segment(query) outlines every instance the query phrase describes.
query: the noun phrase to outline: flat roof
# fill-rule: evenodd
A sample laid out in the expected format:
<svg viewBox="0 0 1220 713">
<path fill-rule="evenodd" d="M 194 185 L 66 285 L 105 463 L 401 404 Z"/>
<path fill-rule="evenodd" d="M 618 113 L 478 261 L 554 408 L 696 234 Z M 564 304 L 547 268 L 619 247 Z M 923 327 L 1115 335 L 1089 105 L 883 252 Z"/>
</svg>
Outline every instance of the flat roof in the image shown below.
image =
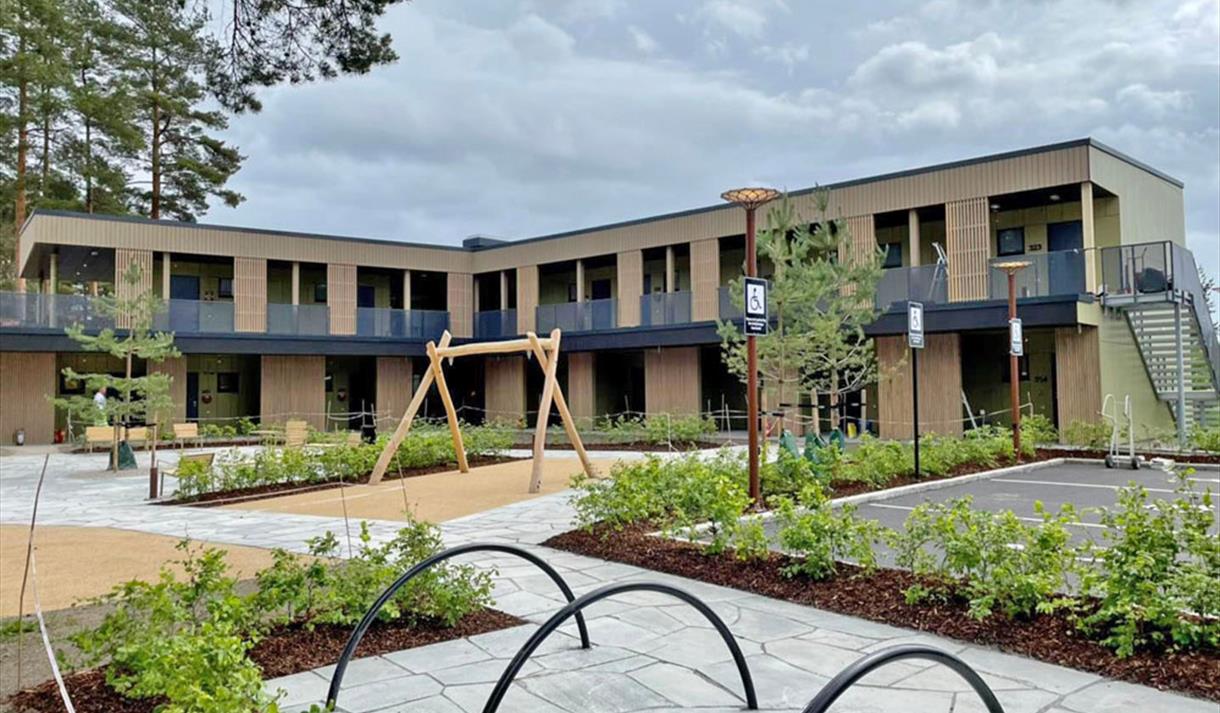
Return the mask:
<svg viewBox="0 0 1220 713">
<path fill-rule="evenodd" d="M 161 225 L 177 227 L 367 243 L 467 252 L 486 252 L 536 242 L 563 238 L 595 232 L 690 216 L 728 208 L 729 204 L 722 203 L 683 210 L 519 239 L 467 240 L 468 245 L 455 245 L 316 233 L 288 230 L 246 227 L 218 224 L 149 219 L 141 216 L 98 214 L 38 208 L 27 218 L 26 225 L 37 215 Z M 919 175 L 984 163 L 1086 146 L 1095 148 L 1180 188 L 1185 187 L 1181 181 L 1090 137 L 970 158 L 789 191 L 790 196 L 806 195 L 818 190 L 833 190 Z"/>
</svg>

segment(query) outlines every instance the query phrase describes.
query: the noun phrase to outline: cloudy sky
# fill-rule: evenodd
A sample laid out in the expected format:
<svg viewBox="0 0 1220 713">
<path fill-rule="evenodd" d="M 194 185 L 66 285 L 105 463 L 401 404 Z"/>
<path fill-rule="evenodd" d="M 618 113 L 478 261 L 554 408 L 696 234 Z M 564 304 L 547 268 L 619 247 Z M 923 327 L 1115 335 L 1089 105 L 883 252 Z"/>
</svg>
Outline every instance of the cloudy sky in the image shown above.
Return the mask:
<svg viewBox="0 0 1220 713">
<path fill-rule="evenodd" d="M 472 234 L 520 238 L 715 203 L 722 189 L 749 182 L 796 188 L 1091 135 L 1186 182 L 1188 244 L 1213 274 L 1220 274 L 1220 0 L 939 0 L 842 3 L 783 0 L 695 0 L 651 2 L 616 0 L 417 0 L 393 9 L 382 21 L 402 59 L 367 76 L 268 91 L 263 113 L 235 119 L 229 136 L 249 157 L 233 185 L 248 197 L 239 209 L 214 208 L 205 221 L 453 244 Z"/>
</svg>

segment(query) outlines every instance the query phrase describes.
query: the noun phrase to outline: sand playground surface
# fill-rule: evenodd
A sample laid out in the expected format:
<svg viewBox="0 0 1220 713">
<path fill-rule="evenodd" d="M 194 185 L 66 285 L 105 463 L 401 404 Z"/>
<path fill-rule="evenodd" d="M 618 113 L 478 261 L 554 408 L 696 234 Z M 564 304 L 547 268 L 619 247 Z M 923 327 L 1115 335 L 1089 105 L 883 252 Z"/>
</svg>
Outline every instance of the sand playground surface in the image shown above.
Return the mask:
<svg viewBox="0 0 1220 713">
<path fill-rule="evenodd" d="M 355 485 L 271 498 L 225 506 L 232 509 L 279 512 L 340 518 L 346 516 L 354 520 L 365 519 L 405 520 L 404 513 L 410 511 L 417 520 L 438 523 L 568 489 L 572 476 L 582 471 L 580 461 L 574 458 L 555 458 L 543 461 L 542 491 L 533 495 L 528 492 L 533 460 L 527 459 L 474 468 L 464 474 L 456 470 L 398 480 L 390 480 L 374 485 Z M 610 462 L 593 461 L 599 474 L 609 473 Z"/>
</svg>

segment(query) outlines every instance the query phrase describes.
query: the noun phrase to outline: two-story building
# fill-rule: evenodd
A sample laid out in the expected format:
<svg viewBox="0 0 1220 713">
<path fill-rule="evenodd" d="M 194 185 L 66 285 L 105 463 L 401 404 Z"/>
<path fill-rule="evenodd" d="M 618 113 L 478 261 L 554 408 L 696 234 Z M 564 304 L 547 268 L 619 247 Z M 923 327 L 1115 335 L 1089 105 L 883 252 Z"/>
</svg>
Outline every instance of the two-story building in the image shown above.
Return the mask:
<svg viewBox="0 0 1220 713">
<path fill-rule="evenodd" d="M 743 427 L 744 387 L 722 366 L 715 321 L 739 316 L 725 288 L 744 265 L 744 211 L 720 205 L 516 241 L 470 238 L 461 247 L 49 211 L 33 213 L 19 235 L 18 268 L 30 291 L 0 295 L 0 438 L 23 428 L 30 443 L 49 442 L 66 424 L 45 397 L 83 388 L 60 377 L 62 368 L 121 371 L 104 356 L 80 352 L 62 331 L 66 325 L 107 326 L 92 306 L 95 294 L 128 289 L 117 276 L 134 261 L 143 267 L 143 285 L 168 301 L 158 326 L 173 331 L 183 357 L 152 367 L 171 372 L 178 419 L 209 422 L 245 416 L 271 422 L 298 415 L 320 428 L 343 426 L 341 414 L 370 409 L 391 418 L 402 413 L 421 372 L 425 344 L 447 328 L 458 341 L 495 339 L 558 327 L 564 331 L 560 380 L 578 419 L 619 412 L 731 414 L 722 424 Z M 1030 264 L 1018 276 L 1019 307 L 1027 342 L 1019 373 L 1021 399 L 1056 422 L 1097 421 L 1105 394 L 1133 397 L 1136 420 L 1150 429 L 1173 430 L 1180 402 L 1187 422 L 1218 396 L 1220 354 L 1191 254 L 1185 249 L 1182 183 L 1095 141 L 1084 139 L 829 185 L 831 209 L 849 225 L 854 250 L 886 246 L 886 269 L 877 297 L 878 319 L 871 327 L 883 378 L 839 407 L 884 437 L 909 437 L 911 430 L 910 370 L 905 343 L 905 304 L 912 299 L 926 304 L 927 347 L 920 358 L 922 428 L 958 434 L 972 419 L 1005 424 L 1008 399 L 1006 277 L 992 264 L 1017 257 Z M 542 377 L 521 356 L 454 362 L 448 380 L 465 418 L 533 419 Z M 786 410 L 827 417 L 827 398 L 805 393 Z M 812 190 L 792 193 L 797 208 L 813 216 Z"/>
</svg>

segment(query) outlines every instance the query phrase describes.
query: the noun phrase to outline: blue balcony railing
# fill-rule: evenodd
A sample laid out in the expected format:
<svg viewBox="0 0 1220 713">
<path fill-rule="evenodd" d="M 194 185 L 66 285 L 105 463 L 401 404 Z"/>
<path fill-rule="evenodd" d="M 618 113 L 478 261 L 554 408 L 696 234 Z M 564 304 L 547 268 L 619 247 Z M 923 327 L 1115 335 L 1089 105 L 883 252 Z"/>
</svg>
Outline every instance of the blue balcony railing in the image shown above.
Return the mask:
<svg viewBox="0 0 1220 713">
<path fill-rule="evenodd" d="M 654 293 L 640 296 L 641 322 L 642 326 L 656 326 L 691 323 L 691 301 L 692 293 L 688 291 L 677 291 L 668 293 Z"/>
<path fill-rule="evenodd" d="M 732 288 L 728 286 L 723 286 L 718 288 L 719 312 L 720 319 L 726 321 L 742 319 L 744 316 L 741 305 L 733 300 Z"/>
<path fill-rule="evenodd" d="M 909 301 L 921 302 L 927 305 L 942 304 L 948 302 L 948 278 L 947 269 L 944 265 L 934 264 L 884 270 L 877 286 L 875 301 L 877 309 L 883 312 L 893 309 L 905 309 L 905 303 Z"/>
<path fill-rule="evenodd" d="M 407 310 L 387 308 L 357 308 L 357 336 L 389 338 L 404 338 L 437 340 L 449 326 L 449 315 L 448 311 L 430 310 Z"/>
<path fill-rule="evenodd" d="M 267 305 L 267 330 L 268 334 L 311 336 L 324 336 L 329 334 L 329 307 L 324 304 L 306 304 L 298 305 L 271 303 Z"/>
<path fill-rule="evenodd" d="M 536 322 L 538 332 L 542 333 L 557 328 L 561 330 L 575 332 L 614 329 L 617 325 L 616 316 L 616 299 L 602 299 L 589 301 L 540 305 L 536 309 Z"/>
<path fill-rule="evenodd" d="M 488 310 L 475 312 L 474 337 L 484 339 L 505 337 L 517 335 L 517 313 L 515 309 L 506 310 Z"/>
<path fill-rule="evenodd" d="M 202 333 L 231 333 L 234 329 L 234 306 L 232 302 L 220 301 L 176 300 L 172 299 L 166 302 L 167 309 L 161 312 L 154 318 L 153 329 L 183 334 Z"/>
</svg>

